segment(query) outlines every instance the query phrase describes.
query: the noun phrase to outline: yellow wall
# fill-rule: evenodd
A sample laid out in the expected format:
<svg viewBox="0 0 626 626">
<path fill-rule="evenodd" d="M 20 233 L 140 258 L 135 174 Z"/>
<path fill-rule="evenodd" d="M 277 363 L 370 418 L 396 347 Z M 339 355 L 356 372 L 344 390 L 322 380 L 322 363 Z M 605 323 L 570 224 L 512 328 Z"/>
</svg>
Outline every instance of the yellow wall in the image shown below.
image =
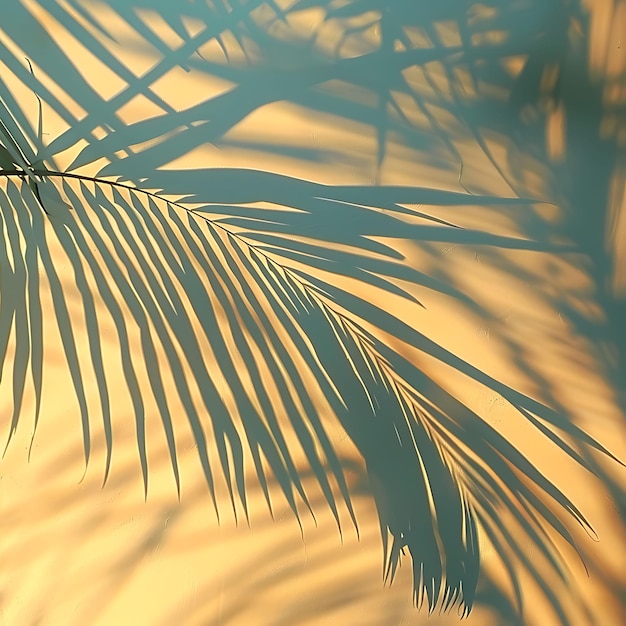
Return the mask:
<svg viewBox="0 0 626 626">
<path fill-rule="evenodd" d="M 120 175 L 171 191 L 171 199 L 198 192 L 198 202 L 245 203 L 265 184 L 268 196 L 252 207 L 294 226 L 293 210 L 279 199 L 334 197 L 337 188 L 293 186 L 284 178 L 233 177 L 231 188 L 214 168 L 260 170 L 326 185 L 421 187 L 481 196 L 471 203 L 445 196 L 445 202 L 406 202 L 405 215 L 372 199 L 307 216 L 302 225 L 273 232 L 284 247 L 315 242 L 321 251 L 388 276 L 394 288 L 329 265 L 311 274 L 378 307 L 507 387 L 551 407 L 622 460 L 626 459 L 623 387 L 624 201 L 626 22 L 623 2 L 591 2 L 579 13 L 540 1 L 516 15 L 517 3 L 428 3 L 388 3 L 394 18 L 355 3 L 342 19 L 330 19 L 320 3 L 296 13 L 291 2 L 258 5 L 188 3 L 20 1 L 10 8 L 0 27 L 2 99 L 22 128 L 38 126 L 38 93 L 43 103 L 43 133 L 38 152 L 59 170 Z M 0 386 L 1 433 L 10 441 L 0 466 L 0 625 L 147 624 L 454 624 L 457 614 L 428 616 L 412 607 L 410 558 L 406 556 L 392 587 L 382 586 L 383 556 L 371 474 L 324 396 L 324 388 L 276 311 L 265 311 L 316 409 L 344 471 L 359 528 L 358 538 L 329 463 L 317 470 L 298 442 L 298 431 L 260 348 L 245 356 L 238 341 L 256 341 L 237 315 L 236 258 L 247 245 L 217 231 L 203 231 L 218 256 L 207 265 L 198 254 L 203 240 L 177 208 L 178 222 L 168 222 L 168 207 L 139 196 L 138 219 L 127 191 L 106 210 L 88 199 L 93 186 L 72 179 L 60 197 L 50 181 L 40 186 L 51 217 L 43 216 L 23 182 L 4 176 L 1 317 L 15 310 Z M 560 513 L 584 560 L 549 528 L 568 570 L 566 582 L 558 581 L 537 547 L 501 507 L 501 523 L 519 538 L 521 555 L 495 545 L 481 527 L 482 568 L 477 601 L 467 622 L 482 626 L 559 624 L 617 626 L 625 622 L 625 468 L 557 427 L 550 429 L 572 444 L 597 477 L 537 430 L 492 387 L 377 326 L 364 309 L 348 310 L 340 301 L 335 310 L 361 322 L 386 345 L 472 409 L 572 500 L 593 527 L 594 535 Z M 250 521 L 235 495 L 236 521 L 201 390 L 210 379 L 243 442 L 246 436 L 241 393 L 264 415 L 258 381 L 262 380 L 316 518 L 298 501 L 299 523 L 283 494 L 280 479 L 268 473 L 271 516 L 249 450 L 243 458 Z M 460 64 L 454 54 L 400 70 L 394 64 L 406 50 L 457 47 L 474 48 L 476 61 Z M 567 54 L 533 58 L 532 32 L 549 32 L 549 18 L 566 24 Z M 417 211 L 465 227 L 472 242 L 426 239 Z M 220 520 L 209 495 L 190 414 L 197 415 L 206 434 Z M 143 481 L 133 399 L 145 403 L 147 498 Z M 341 533 L 320 485 L 320 471 L 327 472 L 338 504 Z M 502 559 L 518 576 L 525 611 L 519 619 L 511 607 L 515 593 Z M 36 437 L 37 369 L 24 368 L 25 353 L 44 367 Z M 434 290 L 403 278 L 416 270 L 440 281 Z M 213 308 L 214 327 L 196 306 L 204 292 Z M 531 198 L 526 204 L 491 205 L 484 197 Z M 17 267 L 15 259 L 39 253 L 38 270 Z M 546 250 L 524 250 L 510 238 L 543 241 Z M 105 436 L 103 396 L 110 404 L 112 443 Z M 275 249 L 273 257 L 293 267 L 308 267 Z M 131 382 L 123 364 L 122 343 L 138 379 Z M 90 426 L 90 459 L 86 465 L 82 426 Z M 100 351 L 107 391 L 94 363 L 94 344 Z M 204 379 L 194 368 L 191 345 L 198 345 Z M 194 271 L 172 268 L 171 259 L 184 256 Z M 24 340 L 26 319 L 43 333 Z M 175 323 L 165 314 L 169 305 L 184 309 Z M 217 344 L 218 336 L 233 362 L 231 373 Z M 380 49 L 388 56 L 349 64 Z M 172 456 L 179 466 L 181 493 L 177 495 Z M 164 436 L 169 414 L 176 450 Z M 478 450 L 472 429 L 462 446 Z M 41 296 L 41 316 L 34 312 L 34 292 Z M 400 253 L 391 260 L 374 243 Z M 189 400 L 180 393 L 181 379 L 189 384 Z M 216 207 L 211 216 L 229 215 L 228 207 Z M 485 55 L 481 45 L 505 45 Z M 554 73 L 561 75 L 560 92 L 554 92 Z M 112 468 L 103 486 L 108 450 Z M 498 237 L 471 239 L 477 231 Z M 233 233 L 247 227 L 225 223 Z"/>
</svg>

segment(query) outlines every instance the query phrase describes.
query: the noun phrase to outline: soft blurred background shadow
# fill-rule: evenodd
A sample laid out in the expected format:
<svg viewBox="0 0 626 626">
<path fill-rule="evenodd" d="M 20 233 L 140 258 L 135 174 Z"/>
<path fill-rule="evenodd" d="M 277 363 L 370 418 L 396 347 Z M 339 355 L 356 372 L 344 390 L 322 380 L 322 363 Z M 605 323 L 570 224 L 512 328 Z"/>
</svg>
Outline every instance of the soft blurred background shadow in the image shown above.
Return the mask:
<svg viewBox="0 0 626 626">
<path fill-rule="evenodd" d="M 105 177 L 158 193 L 160 198 L 82 180 L 49 178 L 39 186 L 47 217 L 25 181 L 3 176 L 0 331 L 3 358 L 0 407 L 7 448 L 0 466 L 0 616 L 6 624 L 454 624 L 471 604 L 470 624 L 624 624 L 625 470 L 614 458 L 625 459 L 625 293 L 626 2 L 607 0 L 583 3 L 560 0 L 469 2 L 348 1 L 208 2 L 25 0 L 12 4 L 0 29 L 0 118 L 34 167 Z M 423 590 L 436 613 L 413 607 Z M 382 579 L 399 564 L 391 588 Z M 439 614 L 446 601 L 462 606 Z"/>
</svg>

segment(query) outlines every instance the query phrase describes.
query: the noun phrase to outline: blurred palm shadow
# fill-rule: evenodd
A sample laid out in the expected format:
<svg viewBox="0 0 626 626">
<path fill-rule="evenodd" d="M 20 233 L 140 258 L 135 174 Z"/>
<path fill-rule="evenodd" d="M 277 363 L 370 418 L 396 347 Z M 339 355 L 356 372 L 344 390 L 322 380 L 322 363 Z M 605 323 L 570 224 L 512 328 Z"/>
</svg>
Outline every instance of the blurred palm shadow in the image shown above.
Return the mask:
<svg viewBox="0 0 626 626">
<path fill-rule="evenodd" d="M 284 429 L 301 447 L 341 531 L 339 505 L 327 473 L 329 467 L 353 524 L 357 525 L 346 480 L 326 425 L 327 414 L 335 415 L 364 458 L 379 513 L 385 556 L 384 577 L 392 581 L 406 547 L 412 559 L 415 602 L 432 610 L 459 606 L 462 616 L 472 610 L 479 574 L 478 534 L 483 532 L 496 547 L 516 589 L 517 611 L 522 605 L 518 568 L 532 575 L 563 625 L 570 623 L 566 597 L 553 591 L 554 577 L 567 590 L 568 575 L 559 555 L 560 544 L 577 545 L 568 518 L 592 532 L 583 514 L 568 496 L 499 432 L 407 354 L 420 353 L 504 399 L 559 450 L 602 480 L 615 502 L 624 503 L 623 491 L 597 457 L 618 458 L 581 428 L 515 338 L 501 334 L 518 367 L 545 392 L 540 402 L 487 373 L 417 330 L 420 322 L 401 318 L 387 308 L 391 297 L 403 299 L 411 312 L 427 305 L 429 292 L 443 295 L 485 320 L 492 314 L 445 265 L 426 272 L 410 263 L 394 242 L 409 241 L 438 267 L 443 244 L 479 251 L 485 261 L 517 280 L 532 280 L 510 257 L 516 250 L 575 260 L 584 255 L 606 322 L 590 321 L 556 295 L 551 303 L 586 339 L 621 349 L 617 366 L 603 359 L 616 390 L 623 375 L 623 334 L 619 334 L 619 305 L 605 288 L 614 269 L 604 249 L 610 179 L 620 155 L 616 144 L 601 138 L 602 85 L 583 72 L 588 19 L 580 6 L 562 1 L 423 4 L 358 0 L 346 3 L 303 1 L 284 9 L 273 3 L 107 3 L 116 20 L 134 32 L 134 42 L 161 59 L 139 77 L 105 44 L 121 30 L 108 28 L 80 3 L 68 2 L 73 11 L 43 0 L 37 4 L 124 85 L 113 97 L 105 98 L 80 75 L 81 64 L 44 32 L 39 16 L 20 4 L 15 9 L 20 28 L 4 33 L 29 56 L 36 73 L 6 47 L 0 59 L 14 79 L 30 89 L 67 124 L 67 129 L 45 145 L 18 101 L 1 82 L 2 119 L 47 193 L 45 202 L 74 208 L 46 218 L 22 171 L 4 172 L 7 183 L 1 199 L 4 238 L 0 314 L 1 363 L 12 337 L 17 347 L 11 377 L 14 406 L 8 440 L 18 427 L 29 364 L 36 397 L 35 429 L 39 415 L 45 362 L 44 327 L 49 323 L 39 303 L 39 267 L 47 279 L 82 422 L 85 459 L 90 460 L 91 426 L 84 369 L 72 329 L 72 316 L 50 247 L 59 243 L 69 261 L 89 336 L 90 356 L 107 445 L 105 480 L 111 468 L 113 399 L 108 385 L 97 307 L 103 307 L 112 321 L 135 420 L 137 448 L 146 495 L 149 478 L 143 369 L 165 434 L 174 480 L 180 493 L 176 425 L 161 368 L 161 350 L 198 448 L 198 457 L 218 515 L 215 481 L 225 480 L 233 513 L 248 516 L 244 460 L 249 453 L 270 508 L 267 466 L 297 519 L 300 501 L 313 513 Z M 392 185 L 330 185 L 255 169 L 229 168 L 167 169 L 176 159 L 206 145 L 247 147 L 268 155 L 294 156 L 310 163 L 332 160 L 358 166 L 357 157 L 274 143 L 241 141 L 228 135 L 256 110 L 280 101 L 367 126 L 376 137 L 376 154 L 369 160 L 375 182 L 382 181 L 392 141 L 449 173 L 458 173 L 458 190 Z M 178 111 L 156 92 L 155 84 L 177 68 L 227 81 L 233 86 Z M 463 183 L 457 124 L 475 141 L 512 192 L 505 197 L 491 193 L 482 181 Z M 568 112 L 565 158 L 555 166 L 545 148 L 545 101 Z M 134 123 L 123 124 L 119 111 L 141 95 L 160 112 Z M 476 206 L 515 221 L 517 235 L 495 225 L 476 227 L 469 218 Z M 505 168 L 492 153 L 488 139 L 495 132 L 514 138 Z M 178 48 L 166 43 L 143 17 L 145 12 L 157 15 L 180 38 Z M 551 201 L 563 209 L 565 218 L 556 225 L 540 218 L 540 207 Z M 324 14 L 313 30 L 298 31 L 296 15 L 308 10 Z M 540 195 L 525 182 L 530 162 L 546 177 Z M 50 87 L 69 95 L 87 113 L 77 118 Z M 56 158 L 67 150 L 75 153 L 65 178 L 56 171 Z M 551 574 L 536 566 L 523 546 L 534 545 Z M 512 75 L 504 66 L 511 57 L 523 57 L 522 70 Z M 129 334 L 138 333 L 142 365 L 130 348 Z M 96 183 L 79 173 L 96 163 L 100 167 Z M 332 27 L 343 33 L 331 46 L 324 38 Z M 436 105 L 455 121 L 443 123 L 432 112 Z M 419 112 L 427 124 L 413 124 L 406 109 Z M 39 47 L 28 44 L 31 30 L 47 42 Z M 597 153 L 592 170 L 580 155 Z M 446 35 L 442 23 L 455 23 L 454 35 Z M 186 25 L 191 19 L 198 26 L 192 35 Z M 506 512 L 516 532 L 502 521 Z"/>
</svg>

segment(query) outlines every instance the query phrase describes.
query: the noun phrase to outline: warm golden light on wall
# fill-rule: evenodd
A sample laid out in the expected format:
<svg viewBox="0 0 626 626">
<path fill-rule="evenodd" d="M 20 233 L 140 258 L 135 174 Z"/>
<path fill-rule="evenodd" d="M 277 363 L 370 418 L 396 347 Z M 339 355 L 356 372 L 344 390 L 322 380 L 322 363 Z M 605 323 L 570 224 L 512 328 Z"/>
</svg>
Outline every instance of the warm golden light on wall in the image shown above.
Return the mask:
<svg viewBox="0 0 626 626">
<path fill-rule="evenodd" d="M 0 28 L 0 429 L 6 448 L 0 467 L 0 615 L 6 624 L 456 624 L 462 616 L 475 625 L 617 626 L 625 621 L 623 568 L 626 435 L 621 384 L 624 372 L 624 151 L 625 2 L 575 3 L 558 0 L 429 3 L 348 1 L 208 2 L 25 0 L 13 4 Z"/>
</svg>

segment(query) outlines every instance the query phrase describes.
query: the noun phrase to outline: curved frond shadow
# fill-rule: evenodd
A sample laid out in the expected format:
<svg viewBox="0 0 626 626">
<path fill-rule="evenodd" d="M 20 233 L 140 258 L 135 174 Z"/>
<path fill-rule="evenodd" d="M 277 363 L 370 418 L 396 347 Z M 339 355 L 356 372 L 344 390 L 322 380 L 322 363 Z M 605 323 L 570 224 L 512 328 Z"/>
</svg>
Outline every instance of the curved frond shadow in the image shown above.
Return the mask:
<svg viewBox="0 0 626 626">
<path fill-rule="evenodd" d="M 458 607 L 462 617 L 472 609 L 479 577 L 481 533 L 495 546 L 508 573 L 521 612 L 520 568 L 536 582 L 563 624 L 569 623 L 568 608 L 552 587 L 555 578 L 568 585 L 562 546 L 578 549 L 575 526 L 594 532 L 570 497 L 478 413 L 428 369 L 432 362 L 503 400 L 537 434 L 568 459 L 602 476 L 594 454 L 621 461 L 574 422 L 558 401 L 540 402 L 487 373 L 420 331 L 418 313 L 432 293 L 454 300 L 475 315 L 489 316 L 450 271 L 436 265 L 442 245 L 474 251 L 518 280 L 527 278 L 509 257 L 514 251 L 563 257 L 583 250 L 579 237 L 537 218 L 546 204 L 504 173 L 487 146 L 486 133 L 500 128 L 498 115 L 484 128 L 489 103 L 479 88 L 485 81 L 509 94 L 502 115 L 519 114 L 533 97 L 526 87 L 561 59 L 572 16 L 562 1 L 544 3 L 548 18 L 543 32 L 529 43 L 527 29 L 517 27 L 524 7 L 507 12 L 499 1 L 459 14 L 453 3 L 433 4 L 417 17 L 412 3 L 298 2 L 286 10 L 272 3 L 191 4 L 178 12 L 164 5 L 160 15 L 182 41 L 177 49 L 167 46 L 134 9 L 140 4 L 109 2 L 118 22 L 134 32 L 136 45 L 156 50 L 163 59 L 139 78 L 106 46 L 116 38 L 83 7 L 71 2 L 76 14 L 44 1 L 40 6 L 126 86 L 106 100 L 77 75 L 76 65 L 55 42 L 29 56 L 37 72 L 4 49 L 0 58 L 14 76 L 65 121 L 68 129 L 43 146 L 41 126 L 35 133 L 16 97 L 1 83 L 2 144 L 10 160 L 1 169 L 0 215 L 4 244 L 0 253 L 0 365 L 7 376 L 8 345 L 17 346 L 10 370 L 13 404 L 6 445 L 18 428 L 29 377 L 35 397 L 34 434 L 36 438 L 45 373 L 45 335 L 52 327 L 61 338 L 80 417 L 85 463 L 90 463 L 96 414 L 106 443 L 105 482 L 113 464 L 115 395 L 127 395 L 132 405 L 138 458 L 146 497 L 150 480 L 147 415 L 157 413 L 167 445 L 174 484 L 181 493 L 176 430 L 189 428 L 218 518 L 221 513 L 217 483 L 225 485 L 233 515 L 250 520 L 244 467 L 251 461 L 270 510 L 275 507 L 267 485 L 272 475 L 295 517 L 314 512 L 295 458 L 303 455 L 342 533 L 345 513 L 358 530 L 349 489 L 327 425 L 336 418 L 364 459 L 379 514 L 384 553 L 383 577 L 391 583 L 406 549 L 412 560 L 415 603 L 432 611 Z M 242 146 L 228 135 L 254 111 L 279 100 L 371 127 L 377 139 L 372 164 L 376 185 L 328 185 L 266 171 L 238 168 L 164 169 L 201 145 Z M 393 139 L 452 171 L 464 166 L 450 125 L 441 124 L 430 112 L 435 104 L 462 123 L 513 192 L 506 198 L 475 187 L 476 192 L 381 184 Z M 152 88 L 176 66 L 231 82 L 234 87 L 178 110 Z M 301 10 L 318 7 L 325 14 L 317 29 L 305 37 L 294 27 L 291 40 L 278 25 Z M 125 125 L 118 112 L 140 95 L 159 111 L 154 116 Z M 501 225 L 477 226 L 468 214 L 476 208 L 508 216 L 518 223 L 517 235 Z M 259 142 L 246 147 L 310 160 L 340 157 Z M 430 256 L 432 273 L 410 263 L 394 243 L 406 240 Z M 502 61 L 536 46 L 516 80 L 499 68 Z M 114 351 L 127 388 L 110 390 L 107 372 Z M 507 347 L 540 388 L 544 383 L 513 339 Z M 80 119 L 56 96 L 51 83 L 72 96 L 87 113 Z M 322 42 L 320 31 L 340 21 L 343 33 L 332 48 Z M 451 45 L 436 24 L 458 21 L 457 43 Z M 73 327 L 80 318 L 90 339 L 87 351 L 76 343 Z M 57 168 L 55 160 L 67 150 L 74 152 L 68 169 Z M 411 322 L 396 313 L 389 303 L 401 301 L 411 313 Z M 39 30 L 36 17 L 20 4 L 20 18 Z M 54 308 L 50 319 L 41 305 L 42 292 L 48 291 Z M 205 23 L 190 36 L 183 17 Z M 504 42 L 490 43 L 491 31 L 511 33 Z M 184 420 L 171 411 L 173 396 L 185 409 Z M 100 166 L 98 177 L 81 174 L 80 167 Z M 88 398 L 95 387 L 99 404 L 95 412 Z M 72 299 L 60 272 L 71 274 Z M 451 89 L 446 97 L 438 85 L 443 79 Z M 524 549 L 531 543 L 541 566 Z M 519 171 L 511 149 L 509 169 Z M 409 121 L 408 109 L 423 122 Z M 103 327 L 113 330 L 105 344 Z M 457 74 L 469 77 L 462 88 Z"/>
</svg>

